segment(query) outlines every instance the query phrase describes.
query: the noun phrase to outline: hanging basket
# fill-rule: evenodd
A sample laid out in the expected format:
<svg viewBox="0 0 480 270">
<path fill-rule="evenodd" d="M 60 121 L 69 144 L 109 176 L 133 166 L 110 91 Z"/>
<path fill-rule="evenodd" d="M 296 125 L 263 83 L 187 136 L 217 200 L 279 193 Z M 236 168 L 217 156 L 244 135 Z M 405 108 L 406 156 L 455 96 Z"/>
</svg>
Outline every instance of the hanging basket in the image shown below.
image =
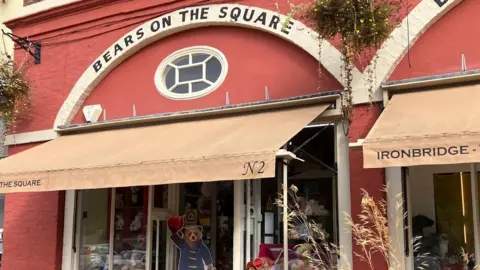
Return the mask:
<svg viewBox="0 0 480 270">
<path fill-rule="evenodd" d="M 387 39 L 390 33 L 397 24 L 396 16 L 400 8 L 400 0 L 314 0 L 308 11 L 308 17 L 316 23 L 317 30 L 320 36 L 324 39 L 332 39 L 338 37 L 341 39 L 342 47 L 347 47 L 350 54 L 359 53 L 366 49 L 377 47 Z"/>
<path fill-rule="evenodd" d="M 332 40 L 339 39 L 341 50 L 343 56 L 341 66 L 344 89 L 342 97 L 342 111 L 347 127 L 351 123 L 353 102 L 352 91 L 353 71 L 355 67 L 355 61 L 359 59 L 367 59 L 364 54 L 376 51 L 389 36 L 392 30 L 398 25 L 399 19 L 398 15 L 401 7 L 401 0 L 312 0 L 311 4 L 294 6 L 289 17 L 289 18 L 295 15 L 310 25 L 314 25 L 320 37 L 319 46 L 321 46 L 323 40 Z M 374 57 L 372 67 L 365 70 L 366 76 L 366 85 L 371 96 L 374 90 L 375 72 L 377 59 Z M 343 129 L 348 133 L 348 127 Z M 322 48 L 318 50 L 321 52 Z"/>
<path fill-rule="evenodd" d="M 16 65 L 13 61 L 8 60 L 0 60 L 0 115 L 5 125 L 5 132 L 9 129 L 13 128 L 16 117 L 28 107 L 30 103 L 30 87 L 25 77 L 25 74 L 23 68 Z"/>
</svg>

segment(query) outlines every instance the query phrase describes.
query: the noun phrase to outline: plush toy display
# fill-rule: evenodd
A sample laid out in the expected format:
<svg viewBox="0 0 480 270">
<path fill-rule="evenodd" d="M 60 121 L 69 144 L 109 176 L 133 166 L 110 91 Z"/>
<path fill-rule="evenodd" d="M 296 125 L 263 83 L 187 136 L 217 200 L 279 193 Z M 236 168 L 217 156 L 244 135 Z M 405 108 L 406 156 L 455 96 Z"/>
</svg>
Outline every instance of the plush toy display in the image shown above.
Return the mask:
<svg viewBox="0 0 480 270">
<path fill-rule="evenodd" d="M 196 224 L 196 217 L 190 217 L 187 214 L 188 220 L 187 218 L 188 223 L 185 223 L 184 217 L 170 217 L 167 222 L 171 233 L 170 239 L 180 251 L 178 266 L 178 270 L 202 269 L 215 270 L 215 269 L 210 251 L 207 246 L 203 242 L 203 228 Z"/>
<path fill-rule="evenodd" d="M 139 212 L 135 217 L 130 226 L 130 231 L 135 232 L 140 230 L 142 226 L 143 214 L 142 212 Z"/>
<path fill-rule="evenodd" d="M 253 264 L 253 262 L 249 262 L 247 265 L 245 270 L 257 270 L 257 269 Z"/>
<path fill-rule="evenodd" d="M 203 196 L 200 196 L 197 201 L 197 206 L 200 216 L 206 216 L 210 217 L 211 213 L 210 201 L 207 197 Z"/>
<path fill-rule="evenodd" d="M 121 209 L 125 208 L 124 199 L 124 198 L 123 194 L 116 194 L 116 198 L 115 205 L 116 208 Z"/>
<path fill-rule="evenodd" d="M 216 190 L 216 182 L 206 182 L 201 185 L 201 191 L 202 195 L 206 197 L 206 198 L 210 198 L 215 194 Z"/>
<path fill-rule="evenodd" d="M 137 205 L 139 202 L 139 197 L 140 187 L 131 187 L 131 200 L 134 205 Z"/>
<path fill-rule="evenodd" d="M 115 226 L 117 230 L 122 230 L 124 227 L 124 222 L 123 213 L 119 212 L 118 212 L 114 215 L 116 215 Z"/>
<path fill-rule="evenodd" d="M 104 267 L 105 263 L 102 259 L 102 257 L 98 254 L 90 254 L 90 269 L 102 269 Z"/>
</svg>

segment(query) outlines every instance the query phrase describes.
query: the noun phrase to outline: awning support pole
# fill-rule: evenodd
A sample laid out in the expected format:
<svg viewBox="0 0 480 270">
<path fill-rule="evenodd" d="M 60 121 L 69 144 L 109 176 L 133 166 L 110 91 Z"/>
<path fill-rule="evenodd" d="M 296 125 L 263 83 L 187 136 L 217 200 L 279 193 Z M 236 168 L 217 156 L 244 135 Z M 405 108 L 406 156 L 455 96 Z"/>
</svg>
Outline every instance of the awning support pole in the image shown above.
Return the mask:
<svg viewBox="0 0 480 270">
<path fill-rule="evenodd" d="M 244 259 L 244 247 L 243 249 L 244 238 L 243 234 L 244 234 L 243 218 L 244 214 L 234 214 L 234 221 L 233 244 L 234 242 L 233 251 L 233 270 L 240 270 L 244 269 L 246 264 L 243 263 Z M 241 208 L 244 207 L 244 196 L 243 192 L 244 192 L 243 186 L 245 185 L 244 181 L 233 181 L 234 189 L 234 205 L 235 209 L 237 209 L 236 213 L 241 213 Z"/>
<path fill-rule="evenodd" d="M 152 218 L 152 214 L 154 190 L 153 186 L 148 186 L 148 193 L 147 200 L 148 198 L 147 213 L 147 238 L 145 239 L 152 239 L 153 233 Z M 151 268 L 152 264 L 151 259 L 152 261 L 152 241 L 147 241 L 146 244 L 146 253 L 147 255 L 146 260 L 147 270 L 152 270 Z M 156 260 L 156 264 L 158 264 L 158 256 L 154 259 Z M 155 250 L 158 252 L 158 249 Z M 158 246 L 158 241 L 157 244 Z"/>
<path fill-rule="evenodd" d="M 385 169 L 385 177 L 387 189 L 387 205 L 388 227 L 391 239 L 392 239 L 392 250 L 389 258 L 390 266 L 394 269 L 409 269 L 405 266 L 409 256 L 406 253 L 405 239 L 409 236 L 405 235 L 407 231 L 403 228 L 404 222 L 403 218 L 406 211 L 403 206 L 404 205 L 399 206 L 398 196 L 401 195 L 401 198 L 404 198 L 403 189 L 402 168 L 398 167 L 389 167 Z M 400 219 L 400 228 L 397 227 Z"/>
<path fill-rule="evenodd" d="M 251 250 L 251 237 L 252 233 L 251 229 L 252 225 L 251 210 L 251 180 L 246 180 L 246 192 L 245 190 L 246 198 L 245 212 L 246 236 L 246 248 L 245 252 L 246 262 L 248 262 L 252 261 Z"/>
<path fill-rule="evenodd" d="M 351 200 L 350 177 L 349 146 L 349 138 L 344 134 L 343 127 L 341 120 L 335 123 L 336 143 L 336 159 L 338 175 L 337 181 L 338 187 L 337 186 L 338 207 L 339 229 L 338 227 L 339 235 L 339 240 L 340 254 L 341 256 L 338 263 L 338 269 L 350 269 L 353 267 L 352 252 L 352 229 L 345 221 L 345 215 L 351 215 Z"/>
<path fill-rule="evenodd" d="M 284 270 L 288 270 L 288 257 L 289 253 L 288 246 L 288 166 L 287 164 L 288 160 L 284 158 L 283 163 L 283 175 L 282 173 L 283 179 L 283 220 L 283 246 Z"/>
<path fill-rule="evenodd" d="M 480 227 L 479 229 L 480 224 L 480 220 L 478 202 L 479 204 L 478 183 L 478 172 L 476 166 L 476 164 L 471 164 L 471 185 L 472 199 L 473 221 L 474 232 L 475 254 L 475 258 L 477 262 L 477 264 L 480 259 Z"/>
</svg>

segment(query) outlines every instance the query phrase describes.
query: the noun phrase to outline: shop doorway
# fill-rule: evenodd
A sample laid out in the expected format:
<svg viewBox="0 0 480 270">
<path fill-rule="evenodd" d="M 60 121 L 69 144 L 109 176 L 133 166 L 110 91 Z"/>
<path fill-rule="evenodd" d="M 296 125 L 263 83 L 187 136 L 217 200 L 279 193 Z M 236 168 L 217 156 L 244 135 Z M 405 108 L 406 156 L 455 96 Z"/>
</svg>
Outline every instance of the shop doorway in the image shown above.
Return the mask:
<svg viewBox="0 0 480 270">
<path fill-rule="evenodd" d="M 295 185 L 298 189 L 298 195 L 308 208 L 308 219 L 324 229 L 327 242 L 338 244 L 337 217 L 337 193 L 335 156 L 334 125 L 318 125 L 305 128 L 288 142 L 286 146 L 288 151 L 295 153 L 300 160 L 293 160 L 289 162 L 287 171 L 288 177 L 288 185 Z M 239 235 L 236 235 L 242 243 L 235 255 L 235 269 L 244 269 L 248 263 L 260 257 L 267 257 L 274 261 L 278 261 L 282 255 L 284 242 L 283 233 L 283 209 L 275 203 L 282 191 L 283 168 L 283 161 L 279 160 L 277 166 L 277 178 L 270 179 L 235 181 L 235 208 L 240 215 L 235 216 L 235 223 L 238 229 Z M 299 237 L 292 235 L 287 239 L 288 247 L 292 249 L 305 241 Z M 296 259 L 292 257 L 292 261 Z"/>
<path fill-rule="evenodd" d="M 432 270 L 455 269 L 469 270 L 476 269 L 478 255 L 479 239 L 478 228 L 475 221 L 478 217 L 477 211 L 480 207 L 478 200 L 480 189 L 477 182 L 479 175 L 475 167 L 468 164 L 457 164 L 455 165 L 429 166 L 420 166 L 404 168 L 402 172 L 403 191 L 408 216 L 406 220 L 407 226 L 403 234 L 405 241 L 405 262 L 408 269 L 420 269 Z"/>
</svg>

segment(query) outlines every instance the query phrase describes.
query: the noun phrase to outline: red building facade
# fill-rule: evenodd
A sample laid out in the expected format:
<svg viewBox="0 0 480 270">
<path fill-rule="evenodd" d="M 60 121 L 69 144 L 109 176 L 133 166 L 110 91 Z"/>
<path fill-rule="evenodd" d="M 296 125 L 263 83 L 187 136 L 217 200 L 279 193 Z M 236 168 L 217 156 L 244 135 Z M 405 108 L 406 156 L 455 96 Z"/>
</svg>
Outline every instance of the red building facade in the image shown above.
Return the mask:
<svg viewBox="0 0 480 270">
<path fill-rule="evenodd" d="M 29 37 L 42 42 L 41 64 L 36 65 L 23 50 L 16 48 L 15 59 L 29 64 L 28 75 L 32 85 L 32 104 L 27 117 L 21 120 L 15 132 L 7 138 L 8 151 L 11 156 L 55 139 L 57 126 L 84 126 L 86 121 L 83 108 L 100 104 L 102 109 L 100 121 L 119 121 L 123 119 L 209 109 L 279 100 L 302 99 L 335 95 L 342 87 L 340 54 L 334 45 L 325 42 L 319 60 L 318 43 L 313 32 L 300 22 L 294 21 L 282 29 L 282 16 L 277 14 L 277 6 L 282 14 L 288 12 L 288 4 L 248 0 L 231 4 L 220 1 L 120 1 L 86 0 L 76 2 L 13 20 L 7 23 L 16 35 Z M 362 188 L 378 198 L 386 198 L 381 191 L 392 172 L 384 169 L 364 169 L 362 143 L 382 112 L 385 91 L 381 87 L 384 81 L 396 86 L 398 80 L 415 79 L 420 82 L 429 81 L 427 77 L 462 71 L 462 54 L 468 70 L 478 69 L 478 39 L 475 33 L 480 24 L 477 14 L 480 9 L 480 3 L 475 0 L 412 0 L 401 24 L 378 52 L 377 91 L 373 94 L 373 105 L 362 81 L 362 73 L 367 65 L 359 63 L 354 73 L 354 118 L 349 131 L 349 149 L 346 164 L 339 156 L 339 132 L 332 129 L 327 142 L 338 146 L 322 146 L 331 158 L 320 159 L 338 169 L 336 189 L 327 195 L 323 195 L 325 207 L 332 201 L 332 220 L 345 210 L 355 217 L 360 211 Z M 70 213 L 78 200 L 74 191 L 60 191 L 7 193 L 5 211 L 3 269 L 83 269 L 81 255 L 75 257 L 78 241 L 91 241 L 77 239 L 78 213 Z M 161 63 L 186 49 L 187 57 L 206 49 L 210 53 L 218 51 L 222 69 L 218 77 L 205 83 L 215 85 L 203 94 L 194 97 L 168 96 L 156 80 Z M 350 242 L 351 246 L 343 245 L 353 263 L 353 269 L 368 269 L 368 265 L 352 255 L 352 250 L 358 252 L 360 248 L 341 232 L 341 222 L 333 221 L 334 240 L 340 244 Z M 438 209 L 436 205 L 425 207 L 411 198 L 412 214 L 425 215 L 433 219 L 439 215 L 429 213 L 429 208 Z M 384 259 L 374 255 L 375 269 L 386 269 Z M 346 165 L 348 170 L 345 177 L 340 172 Z M 401 261 L 409 261 L 405 254 L 401 254 Z M 195 87 L 196 81 L 189 86 L 191 93 Z M 320 59 L 321 74 L 319 79 L 318 63 Z M 408 238 L 402 231 L 398 237 Z M 262 230 L 262 237 L 268 234 Z"/>
</svg>

